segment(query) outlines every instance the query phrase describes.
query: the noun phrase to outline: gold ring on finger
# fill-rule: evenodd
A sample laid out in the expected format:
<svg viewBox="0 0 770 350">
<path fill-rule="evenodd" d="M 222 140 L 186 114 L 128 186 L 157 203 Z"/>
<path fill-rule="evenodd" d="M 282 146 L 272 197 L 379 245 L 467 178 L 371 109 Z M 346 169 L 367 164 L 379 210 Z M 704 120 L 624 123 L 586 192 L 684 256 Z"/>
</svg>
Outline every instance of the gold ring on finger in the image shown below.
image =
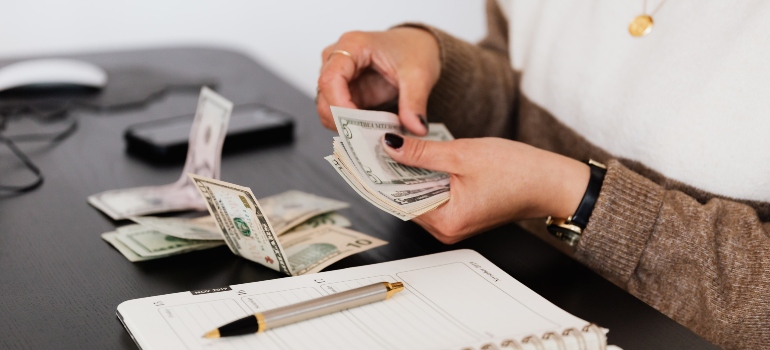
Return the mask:
<svg viewBox="0 0 770 350">
<path fill-rule="evenodd" d="M 333 50 L 329 55 L 327 61 L 330 59 L 331 59 L 332 55 L 337 54 L 341 54 L 348 57 L 353 61 L 354 65 L 354 66 L 358 64 L 352 54 L 347 51 L 343 50 Z"/>
</svg>

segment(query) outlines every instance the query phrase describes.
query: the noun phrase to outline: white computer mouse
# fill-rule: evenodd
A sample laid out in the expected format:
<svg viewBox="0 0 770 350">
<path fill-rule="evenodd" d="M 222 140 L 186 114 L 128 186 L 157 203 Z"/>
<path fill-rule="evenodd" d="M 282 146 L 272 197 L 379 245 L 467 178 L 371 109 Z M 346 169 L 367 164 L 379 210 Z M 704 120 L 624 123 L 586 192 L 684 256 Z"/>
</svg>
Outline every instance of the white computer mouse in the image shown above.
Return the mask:
<svg viewBox="0 0 770 350">
<path fill-rule="evenodd" d="M 107 84 L 107 73 L 101 68 L 91 63 L 83 61 L 70 59 L 35 59 L 22 61 L 0 67 L 0 92 L 17 88 L 40 87 L 71 86 L 80 86 L 101 89 Z"/>
</svg>

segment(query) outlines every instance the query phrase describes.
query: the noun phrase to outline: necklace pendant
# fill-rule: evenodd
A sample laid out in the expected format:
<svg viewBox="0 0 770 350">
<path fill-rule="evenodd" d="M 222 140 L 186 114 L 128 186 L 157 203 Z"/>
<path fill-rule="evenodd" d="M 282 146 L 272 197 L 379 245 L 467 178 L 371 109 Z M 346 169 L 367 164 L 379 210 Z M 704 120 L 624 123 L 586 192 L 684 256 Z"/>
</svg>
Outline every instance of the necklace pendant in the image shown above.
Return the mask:
<svg viewBox="0 0 770 350">
<path fill-rule="evenodd" d="M 631 35 L 635 37 L 642 37 L 648 35 L 652 31 L 653 25 L 653 20 L 651 16 L 645 14 L 637 16 L 633 19 L 629 25 L 628 30 Z"/>
</svg>

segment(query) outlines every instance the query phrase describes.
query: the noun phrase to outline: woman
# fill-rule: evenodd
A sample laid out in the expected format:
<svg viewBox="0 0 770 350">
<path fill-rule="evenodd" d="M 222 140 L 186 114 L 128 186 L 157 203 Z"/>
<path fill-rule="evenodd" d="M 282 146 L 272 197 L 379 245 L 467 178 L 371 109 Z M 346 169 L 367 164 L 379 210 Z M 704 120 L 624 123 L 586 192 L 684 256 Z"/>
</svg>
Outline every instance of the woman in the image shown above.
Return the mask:
<svg viewBox="0 0 770 350">
<path fill-rule="evenodd" d="M 409 23 L 384 32 L 349 32 L 324 51 L 317 106 L 323 125 L 334 130 L 329 105 L 367 109 L 397 101 L 401 123 L 416 135 L 425 134 L 428 120 L 445 123 L 458 139 L 444 144 L 387 134 L 383 141 L 388 154 L 402 164 L 451 173 L 451 200 L 437 209 L 413 220 L 442 241 L 450 244 L 504 223 L 548 216 L 567 220 L 551 222 L 550 230 L 575 243 L 575 257 L 644 301 L 713 342 L 726 348 L 759 349 L 770 343 L 770 124 L 768 41 L 770 6 L 762 1 L 707 4 L 693 0 L 633 4 L 616 2 L 513 1 L 488 2 L 488 35 L 478 46 L 466 43 L 430 26 Z M 606 171 L 579 161 L 590 159 L 606 164 Z"/>
</svg>

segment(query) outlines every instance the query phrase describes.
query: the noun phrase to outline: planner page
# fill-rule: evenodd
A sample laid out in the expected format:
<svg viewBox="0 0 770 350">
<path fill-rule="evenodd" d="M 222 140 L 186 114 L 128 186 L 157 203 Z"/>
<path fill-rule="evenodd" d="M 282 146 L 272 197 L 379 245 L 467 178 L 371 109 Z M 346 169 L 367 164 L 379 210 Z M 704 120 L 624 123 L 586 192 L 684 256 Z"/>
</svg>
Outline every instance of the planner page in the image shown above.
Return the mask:
<svg viewBox="0 0 770 350">
<path fill-rule="evenodd" d="M 514 279 L 475 251 L 459 250 L 443 253 L 322 273 L 130 300 L 118 305 L 118 316 L 138 345 L 143 349 L 393 349 L 447 349 L 504 337 L 514 337 L 582 327 L 588 323 L 558 308 Z M 250 314 L 378 282 L 404 282 L 405 290 L 386 300 L 255 334 L 215 339 L 203 339 L 204 333 L 219 326 Z"/>
</svg>

